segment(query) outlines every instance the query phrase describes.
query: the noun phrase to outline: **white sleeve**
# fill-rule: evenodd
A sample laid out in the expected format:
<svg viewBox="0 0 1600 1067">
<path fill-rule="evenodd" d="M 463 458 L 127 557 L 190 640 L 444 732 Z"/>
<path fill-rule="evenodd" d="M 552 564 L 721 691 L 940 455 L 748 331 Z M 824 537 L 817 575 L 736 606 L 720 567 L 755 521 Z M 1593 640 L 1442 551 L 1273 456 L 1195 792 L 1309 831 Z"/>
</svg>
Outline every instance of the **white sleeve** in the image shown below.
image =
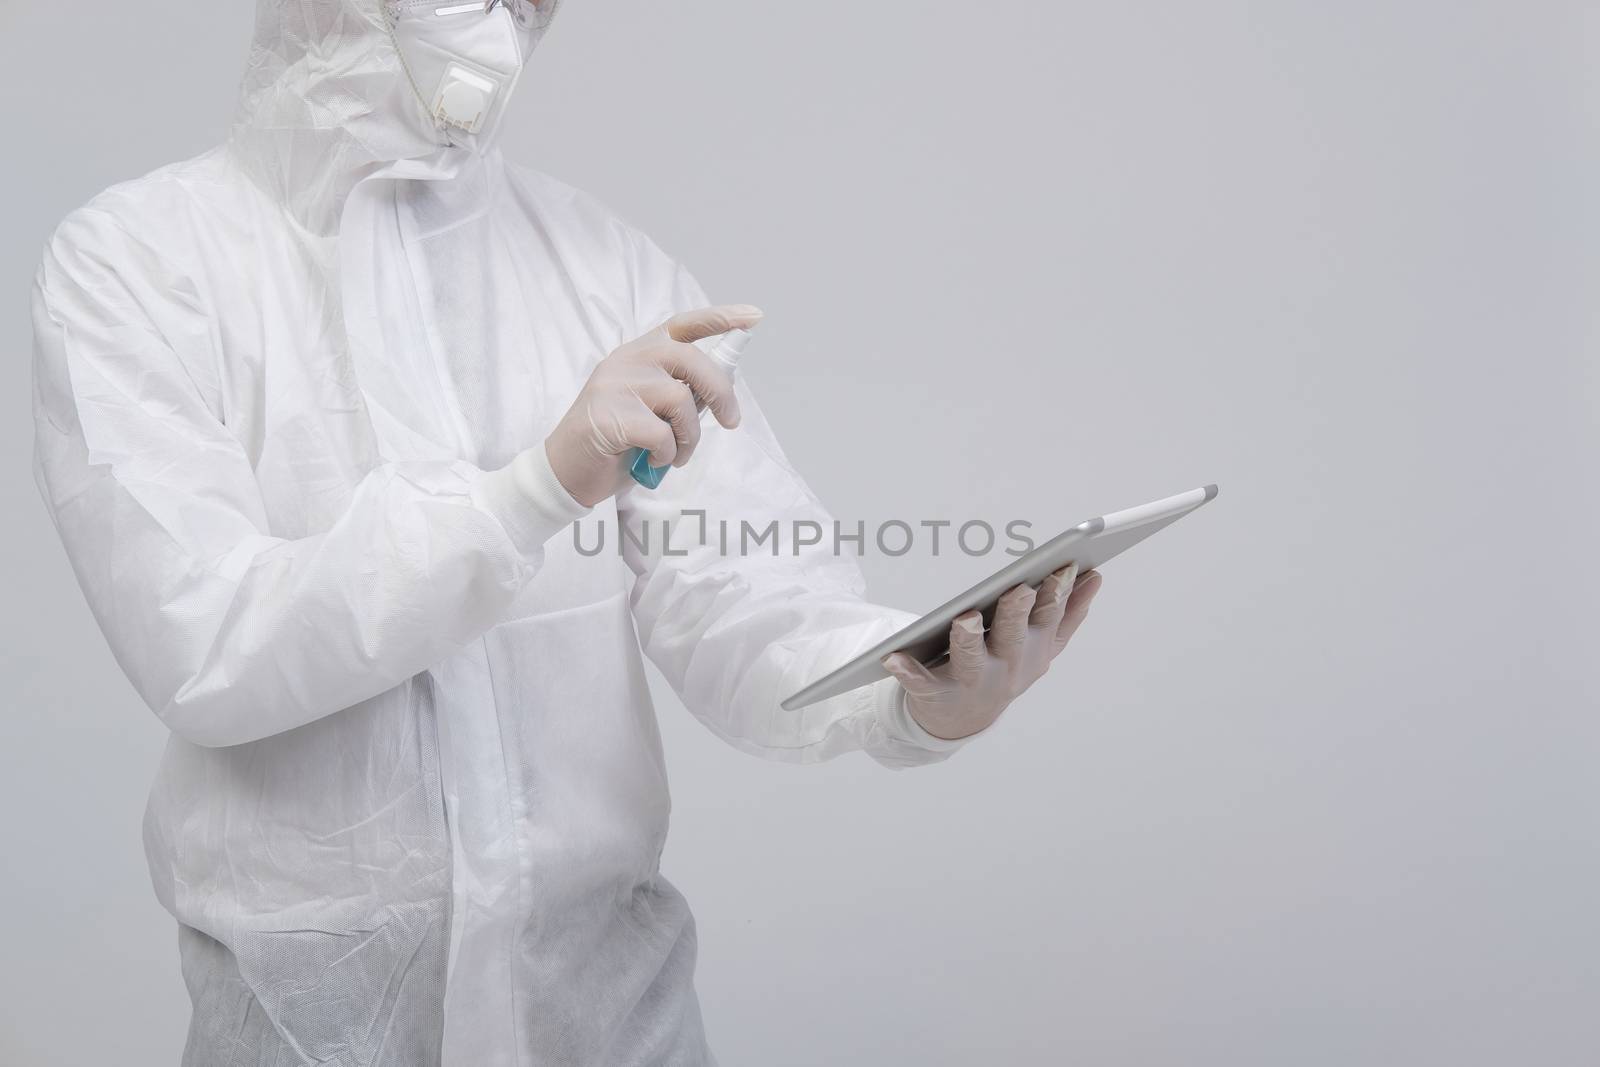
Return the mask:
<svg viewBox="0 0 1600 1067">
<path fill-rule="evenodd" d="M 622 542 L 626 560 L 636 575 L 632 607 L 644 649 L 692 712 L 717 734 L 741 750 L 784 761 L 816 761 L 860 748 L 892 768 L 941 761 L 962 744 L 928 735 L 905 710 L 903 689 L 893 678 L 790 713 L 779 706 L 784 698 L 908 624 L 915 616 L 867 602 L 853 543 L 835 552 L 833 519 L 786 461 L 746 383 L 738 385 L 743 424 L 729 432 L 707 419 L 701 444 L 689 466 L 673 470 L 656 491 L 633 486 L 618 496 L 619 518 L 629 532 Z M 693 278 L 640 238 L 638 332 L 652 328 L 672 314 L 709 304 Z M 748 349 L 749 358 L 760 359 L 759 330 Z"/>
<path fill-rule="evenodd" d="M 381 693 L 420 672 L 495 624 L 541 561 L 543 542 L 585 511 L 560 488 L 538 448 L 496 473 L 462 463 L 383 464 L 360 479 L 335 522 L 314 537 L 273 537 L 249 456 L 212 410 L 168 337 L 147 313 L 164 295 L 140 269 L 117 270 L 103 250 L 86 253 L 58 237 L 45 259 L 34 293 L 36 475 L 84 593 L 121 666 L 147 702 L 177 735 L 208 747 L 243 743 L 294 728 Z M 189 342 L 207 330 L 183 330 Z"/>
</svg>

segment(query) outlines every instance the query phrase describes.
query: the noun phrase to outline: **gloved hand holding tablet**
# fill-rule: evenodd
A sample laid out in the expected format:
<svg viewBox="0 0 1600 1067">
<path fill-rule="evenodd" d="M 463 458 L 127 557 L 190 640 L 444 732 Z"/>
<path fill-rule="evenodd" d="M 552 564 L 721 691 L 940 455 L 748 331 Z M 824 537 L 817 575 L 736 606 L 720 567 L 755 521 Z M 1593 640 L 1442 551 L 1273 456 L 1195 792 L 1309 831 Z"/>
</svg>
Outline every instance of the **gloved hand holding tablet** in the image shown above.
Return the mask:
<svg viewBox="0 0 1600 1067">
<path fill-rule="evenodd" d="M 980 731 L 997 717 L 1009 701 L 1039 677 L 1076 628 L 1100 584 L 1093 569 L 1210 501 L 1218 492 L 1215 484 L 1079 523 L 783 701 L 782 707 L 791 711 L 894 675 L 907 690 L 907 709 L 926 730 L 938 737 L 953 738 Z"/>
</svg>

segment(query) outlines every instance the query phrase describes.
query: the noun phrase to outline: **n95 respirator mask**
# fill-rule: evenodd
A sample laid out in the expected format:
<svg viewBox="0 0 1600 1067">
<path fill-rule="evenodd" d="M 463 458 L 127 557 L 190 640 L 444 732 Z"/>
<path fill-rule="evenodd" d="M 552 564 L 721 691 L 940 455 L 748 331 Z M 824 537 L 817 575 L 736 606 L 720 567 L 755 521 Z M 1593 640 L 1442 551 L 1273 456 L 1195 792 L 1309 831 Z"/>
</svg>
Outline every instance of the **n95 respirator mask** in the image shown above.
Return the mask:
<svg viewBox="0 0 1600 1067">
<path fill-rule="evenodd" d="M 556 5 L 548 0 L 543 5 L 532 0 L 385 0 L 385 14 L 406 76 L 429 122 L 437 129 L 444 143 L 476 149 L 490 142 L 503 118 L 527 58 Z"/>
</svg>

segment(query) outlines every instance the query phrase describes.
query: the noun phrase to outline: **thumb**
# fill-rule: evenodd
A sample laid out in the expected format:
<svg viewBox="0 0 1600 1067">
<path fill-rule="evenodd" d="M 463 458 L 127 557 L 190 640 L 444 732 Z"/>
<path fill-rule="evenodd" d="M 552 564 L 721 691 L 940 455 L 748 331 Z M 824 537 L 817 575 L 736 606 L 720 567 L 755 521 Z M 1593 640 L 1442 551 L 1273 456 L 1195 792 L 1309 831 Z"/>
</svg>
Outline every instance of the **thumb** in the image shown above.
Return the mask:
<svg viewBox="0 0 1600 1067">
<path fill-rule="evenodd" d="M 911 694 L 920 696 L 929 694 L 937 688 L 937 681 L 927 667 L 909 655 L 897 652 L 885 657 L 881 665 Z"/>
</svg>

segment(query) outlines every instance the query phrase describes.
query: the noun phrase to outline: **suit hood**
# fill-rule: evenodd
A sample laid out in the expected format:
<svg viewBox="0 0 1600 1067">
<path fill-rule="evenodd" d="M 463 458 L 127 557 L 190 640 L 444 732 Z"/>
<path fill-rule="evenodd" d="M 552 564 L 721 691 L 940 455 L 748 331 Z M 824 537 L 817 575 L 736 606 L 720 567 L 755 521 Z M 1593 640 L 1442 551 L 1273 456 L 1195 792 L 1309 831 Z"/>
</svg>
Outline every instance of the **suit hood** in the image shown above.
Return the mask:
<svg viewBox="0 0 1600 1067">
<path fill-rule="evenodd" d="M 336 222 L 338 206 L 355 182 L 389 163 L 417 161 L 407 172 L 416 177 L 449 177 L 459 172 L 470 152 L 454 146 L 431 119 L 411 79 L 393 32 L 395 20 L 423 9 L 459 4 L 457 0 L 257 0 L 255 25 L 229 146 L 264 190 L 312 230 L 325 232 Z M 509 0 L 530 10 L 526 43 L 529 50 L 541 39 L 554 15 L 559 0 Z M 480 154 L 494 147 L 488 141 L 475 147 Z"/>
</svg>

